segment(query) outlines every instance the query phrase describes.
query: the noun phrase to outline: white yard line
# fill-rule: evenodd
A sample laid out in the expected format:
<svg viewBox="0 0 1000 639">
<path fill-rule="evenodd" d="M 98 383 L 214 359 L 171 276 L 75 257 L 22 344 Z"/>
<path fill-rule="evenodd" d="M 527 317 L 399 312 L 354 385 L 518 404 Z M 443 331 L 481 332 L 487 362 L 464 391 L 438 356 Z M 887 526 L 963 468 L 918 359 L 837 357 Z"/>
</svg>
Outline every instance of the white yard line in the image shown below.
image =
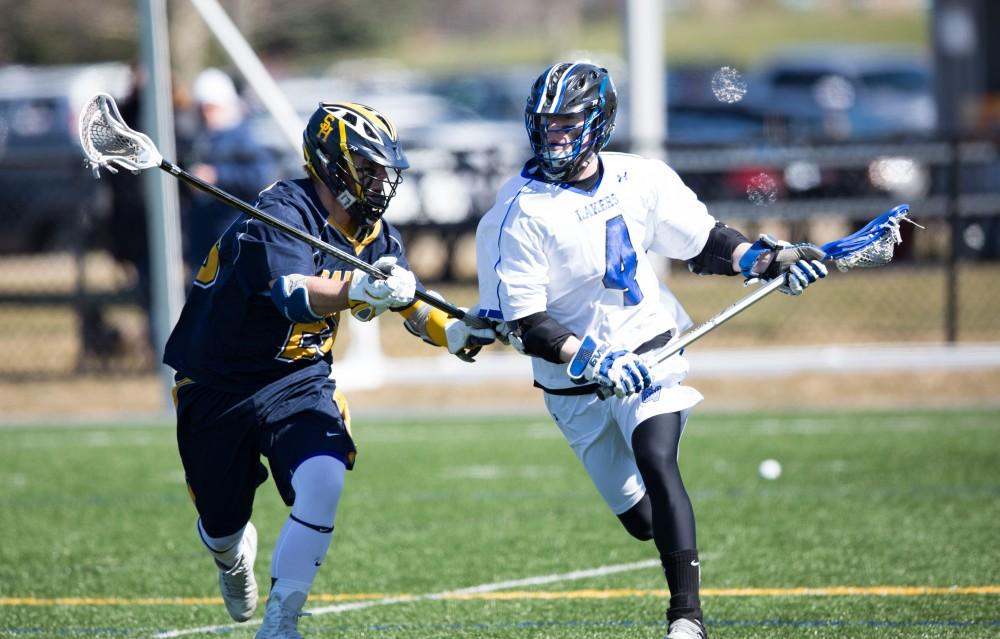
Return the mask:
<svg viewBox="0 0 1000 639">
<path fill-rule="evenodd" d="M 516 588 L 583 579 L 661 566 L 659 560 L 653 560 L 611 565 L 559 574 L 551 574 L 501 582 L 483 584 L 469 587 L 419 595 L 402 595 L 372 600 L 347 603 L 308 609 L 308 613 L 313 616 L 339 613 L 393 604 L 446 599 L 455 595 L 492 592 Z M 209 626 L 166 631 L 153 635 L 153 639 L 166 639 L 204 633 L 218 633 L 226 630 L 259 626 L 262 620 L 256 619 L 246 623 Z"/>
<path fill-rule="evenodd" d="M 427 599 L 437 599 L 459 594 L 492 592 L 502 590 L 596 577 L 612 574 L 660 566 L 660 561 L 656 559 L 624 564 L 618 564 L 560 574 L 545 575 L 476 586 L 453 590 L 447 592 L 423 596 Z"/>
</svg>

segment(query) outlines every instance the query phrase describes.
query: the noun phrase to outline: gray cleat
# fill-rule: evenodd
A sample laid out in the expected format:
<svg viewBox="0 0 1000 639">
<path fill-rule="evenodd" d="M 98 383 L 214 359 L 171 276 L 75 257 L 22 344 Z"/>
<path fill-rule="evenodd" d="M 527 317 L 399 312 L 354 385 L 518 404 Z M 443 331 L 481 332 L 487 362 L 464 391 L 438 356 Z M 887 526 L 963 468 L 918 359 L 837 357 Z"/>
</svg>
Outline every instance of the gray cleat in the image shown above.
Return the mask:
<svg viewBox="0 0 1000 639">
<path fill-rule="evenodd" d="M 228 569 L 223 565 L 216 561 L 220 574 L 219 579 L 220 591 L 227 610 L 232 618 L 240 623 L 252 618 L 258 603 L 258 589 L 254 574 L 254 564 L 257 552 L 257 532 L 252 523 L 248 523 L 244 532 L 243 543 L 243 551 L 239 556 L 235 565 Z"/>
<path fill-rule="evenodd" d="M 306 600 L 305 593 L 295 592 L 284 598 L 280 595 L 272 592 L 268 599 L 263 622 L 256 635 L 256 639 L 303 639 L 302 635 L 297 631 L 298 617 L 305 616 L 302 609 Z"/>
</svg>

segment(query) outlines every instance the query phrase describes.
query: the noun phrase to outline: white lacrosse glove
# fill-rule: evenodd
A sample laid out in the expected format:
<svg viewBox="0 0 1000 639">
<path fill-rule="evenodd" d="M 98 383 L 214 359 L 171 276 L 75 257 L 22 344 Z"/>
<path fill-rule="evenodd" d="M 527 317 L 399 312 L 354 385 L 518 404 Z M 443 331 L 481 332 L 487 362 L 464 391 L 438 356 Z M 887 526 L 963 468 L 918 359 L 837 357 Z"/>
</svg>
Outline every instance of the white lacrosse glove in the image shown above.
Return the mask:
<svg viewBox="0 0 1000 639">
<path fill-rule="evenodd" d="M 513 346 L 516 351 L 525 355 L 524 345 L 519 334 L 515 329 L 516 323 L 493 318 L 479 313 L 479 305 L 475 305 L 472 310 L 481 320 L 489 323 L 495 334 L 495 340 L 506 346 Z"/>
<path fill-rule="evenodd" d="M 476 327 L 472 326 L 464 320 L 452 319 L 445 326 L 445 333 L 448 351 L 464 361 L 472 362 L 483 346 L 493 343 L 497 338 L 497 334 L 492 325 L 488 325 L 484 327 Z M 463 308 L 467 318 L 472 319 L 476 317 L 473 312 Z"/>
<path fill-rule="evenodd" d="M 768 281 L 787 273 L 786 283 L 777 290 L 788 295 L 799 295 L 811 284 L 819 279 L 826 277 L 828 270 L 822 261 L 826 256 L 822 249 L 811 243 L 793 244 L 776 240 L 770 235 L 762 234 L 741 257 L 739 265 L 747 285 L 760 280 Z"/>
<path fill-rule="evenodd" d="M 614 350 L 610 345 L 585 335 L 579 348 L 567 367 L 567 371 L 571 379 L 578 383 L 589 381 L 611 389 L 619 399 L 640 392 L 652 384 L 652 378 L 649 368 L 642 358 L 630 351 L 624 349 Z"/>
<path fill-rule="evenodd" d="M 351 313 L 361 321 L 368 321 L 392 308 L 402 308 L 412 304 L 415 294 L 415 278 L 412 272 L 396 264 L 397 258 L 393 256 L 383 256 L 372 265 L 387 275 L 385 279 L 377 278 L 359 269 L 353 271 L 348 294 Z"/>
<path fill-rule="evenodd" d="M 497 340 L 505 345 L 512 346 L 518 353 L 525 354 L 525 348 L 519 333 L 513 329 L 515 324 L 500 320 L 490 320 L 493 324 L 497 336 Z"/>
<path fill-rule="evenodd" d="M 490 317 L 481 315 L 480 319 L 489 322 L 495 333 L 497 341 L 506 346 L 513 346 L 520 354 L 525 354 L 524 346 L 519 333 L 515 330 L 516 322 L 508 322 Z M 477 304 L 472 311 L 478 311 L 479 307 Z"/>
</svg>

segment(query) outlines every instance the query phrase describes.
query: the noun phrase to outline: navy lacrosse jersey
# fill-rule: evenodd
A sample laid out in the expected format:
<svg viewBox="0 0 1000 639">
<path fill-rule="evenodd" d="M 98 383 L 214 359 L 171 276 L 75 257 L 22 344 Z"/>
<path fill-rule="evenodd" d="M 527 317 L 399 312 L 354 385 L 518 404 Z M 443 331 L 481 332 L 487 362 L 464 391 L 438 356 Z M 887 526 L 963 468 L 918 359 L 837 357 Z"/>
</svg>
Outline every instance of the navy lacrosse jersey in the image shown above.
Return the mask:
<svg viewBox="0 0 1000 639">
<path fill-rule="evenodd" d="M 163 360 L 183 377 L 230 393 L 251 393 L 280 378 L 311 366 L 328 374 L 341 313 L 313 322 L 295 324 L 282 315 L 270 298 L 270 282 L 282 275 L 301 274 L 347 280 L 354 267 L 262 222 L 244 216 L 234 222 L 212 248 L 198 271 L 179 319 L 168 340 Z M 398 230 L 380 220 L 365 239 L 355 240 L 337 228 L 328 217 L 310 178 L 276 182 L 258 195 L 256 207 L 371 264 L 384 255 L 395 256 L 402 267 L 408 268 Z"/>
</svg>

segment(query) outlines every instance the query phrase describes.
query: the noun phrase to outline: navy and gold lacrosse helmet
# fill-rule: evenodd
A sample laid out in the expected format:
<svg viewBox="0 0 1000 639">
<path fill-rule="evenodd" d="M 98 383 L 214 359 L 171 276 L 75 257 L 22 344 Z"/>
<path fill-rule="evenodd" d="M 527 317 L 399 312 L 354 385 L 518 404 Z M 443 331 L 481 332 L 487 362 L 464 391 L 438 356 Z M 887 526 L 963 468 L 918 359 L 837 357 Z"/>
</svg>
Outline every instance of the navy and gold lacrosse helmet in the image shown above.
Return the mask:
<svg viewBox="0 0 1000 639">
<path fill-rule="evenodd" d="M 573 177 L 608 143 L 614 128 L 617 109 L 617 94 L 607 69 L 585 62 L 561 62 L 550 67 L 535 80 L 525 107 L 525 123 L 534 156 L 544 177 L 554 181 L 562 181 Z M 566 128 L 554 128 L 550 121 L 553 116 L 567 116 L 582 114 L 582 122 Z M 550 143 L 553 132 L 567 134 L 572 143 Z"/>
<path fill-rule="evenodd" d="M 375 224 L 384 214 L 402 179 L 402 171 L 409 167 L 395 127 L 385 115 L 366 105 L 346 102 L 322 102 L 310 118 L 303 135 L 303 151 L 307 169 L 328 187 L 336 199 L 360 227 L 369 227 Z"/>
</svg>

